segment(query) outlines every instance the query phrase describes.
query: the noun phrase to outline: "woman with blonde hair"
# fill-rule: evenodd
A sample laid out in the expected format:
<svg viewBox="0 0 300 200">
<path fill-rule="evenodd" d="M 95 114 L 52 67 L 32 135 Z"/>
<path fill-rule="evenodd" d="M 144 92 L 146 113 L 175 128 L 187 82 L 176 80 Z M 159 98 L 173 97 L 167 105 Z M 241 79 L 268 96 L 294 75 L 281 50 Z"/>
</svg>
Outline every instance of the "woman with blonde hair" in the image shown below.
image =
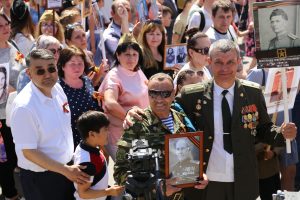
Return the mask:
<svg viewBox="0 0 300 200">
<path fill-rule="evenodd" d="M 157 73 L 162 72 L 166 73 L 173 77 L 173 70 L 165 70 L 163 69 L 164 63 L 164 47 L 166 43 L 165 38 L 165 30 L 163 26 L 162 25 L 160 20 L 148 20 L 144 25 L 142 29 L 138 39 L 139 43 L 142 47 L 144 62 L 142 68 L 142 70 L 148 79 L 153 75 Z"/>
<path fill-rule="evenodd" d="M 54 24 L 53 23 L 53 11 L 51 10 L 46 10 L 41 17 L 37 26 L 36 37 L 37 38 L 41 35 L 48 35 L 52 36 L 56 38 L 62 43 L 64 42 L 64 33 L 63 28 L 59 21 L 60 19 L 57 13 L 55 11 L 54 14 Z M 53 29 L 53 24 L 54 26 L 54 28 Z"/>
</svg>

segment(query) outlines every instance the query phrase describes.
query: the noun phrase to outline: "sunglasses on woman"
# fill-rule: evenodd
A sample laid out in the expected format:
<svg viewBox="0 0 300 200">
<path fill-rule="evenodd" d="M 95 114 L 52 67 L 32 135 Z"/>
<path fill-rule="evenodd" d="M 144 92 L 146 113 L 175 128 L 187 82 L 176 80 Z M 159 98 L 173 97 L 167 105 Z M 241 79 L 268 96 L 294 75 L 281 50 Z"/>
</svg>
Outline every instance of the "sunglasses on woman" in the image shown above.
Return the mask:
<svg viewBox="0 0 300 200">
<path fill-rule="evenodd" d="M 203 55 L 208 55 L 209 51 L 209 47 L 204 47 L 206 48 L 198 48 L 200 49 L 194 48 L 190 48 L 192 49 L 198 53 L 202 54 Z"/>
<path fill-rule="evenodd" d="M 41 75 L 40 76 L 45 74 L 46 72 L 46 70 L 44 69 L 37 69 L 36 72 L 37 75 Z M 56 67 L 52 66 L 53 67 L 49 67 L 48 66 L 47 71 L 52 74 L 53 73 L 57 71 Z"/>
<path fill-rule="evenodd" d="M 152 98 L 157 98 L 159 96 L 162 98 L 167 98 L 171 96 L 172 92 L 173 91 L 162 91 L 152 90 L 148 90 L 148 95 Z"/>
</svg>

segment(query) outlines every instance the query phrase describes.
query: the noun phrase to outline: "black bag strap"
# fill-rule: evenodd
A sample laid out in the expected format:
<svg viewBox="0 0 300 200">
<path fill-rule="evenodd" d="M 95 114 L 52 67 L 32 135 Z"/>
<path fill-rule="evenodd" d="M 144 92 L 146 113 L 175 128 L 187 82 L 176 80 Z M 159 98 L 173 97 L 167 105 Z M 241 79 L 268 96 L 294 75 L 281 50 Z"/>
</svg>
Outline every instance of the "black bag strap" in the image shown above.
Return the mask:
<svg viewBox="0 0 300 200">
<path fill-rule="evenodd" d="M 205 18 L 204 14 L 202 10 L 199 10 L 200 18 L 201 19 L 199 27 L 199 31 L 203 32 L 202 31 L 204 30 L 205 25 L 206 21 L 205 23 Z"/>
</svg>

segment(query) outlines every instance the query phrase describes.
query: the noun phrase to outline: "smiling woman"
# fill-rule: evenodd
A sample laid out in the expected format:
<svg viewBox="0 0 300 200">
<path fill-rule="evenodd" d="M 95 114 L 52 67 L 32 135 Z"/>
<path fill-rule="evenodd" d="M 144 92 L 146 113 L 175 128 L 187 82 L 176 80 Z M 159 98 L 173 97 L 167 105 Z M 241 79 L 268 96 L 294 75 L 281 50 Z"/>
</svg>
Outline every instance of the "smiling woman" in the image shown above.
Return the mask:
<svg viewBox="0 0 300 200">
<path fill-rule="evenodd" d="M 122 135 L 123 131 L 122 124 L 126 114 L 127 110 L 134 106 L 138 106 L 145 109 L 149 104 L 147 92 L 147 79 L 140 69 L 140 67 L 143 62 L 142 52 L 138 44 L 131 35 L 126 34 L 121 37 L 115 55 L 116 60 L 114 68 L 107 74 L 99 89 L 100 94 L 104 96 L 104 110 L 111 122 L 109 128 L 109 132 L 107 150 L 114 161 L 117 148 L 117 142 Z"/>
</svg>

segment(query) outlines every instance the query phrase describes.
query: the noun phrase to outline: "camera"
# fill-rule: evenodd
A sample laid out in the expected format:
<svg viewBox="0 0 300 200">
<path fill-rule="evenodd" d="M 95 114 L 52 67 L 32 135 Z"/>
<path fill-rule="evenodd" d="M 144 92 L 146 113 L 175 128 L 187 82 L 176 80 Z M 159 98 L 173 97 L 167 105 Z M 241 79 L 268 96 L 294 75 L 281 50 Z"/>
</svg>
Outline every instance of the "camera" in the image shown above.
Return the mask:
<svg viewBox="0 0 300 200">
<path fill-rule="evenodd" d="M 158 161 L 161 155 L 161 152 L 162 151 L 150 148 L 146 139 L 141 139 L 132 141 L 132 147 L 127 155 L 127 159 L 129 160 L 130 171 L 128 171 L 128 176 L 125 185 L 126 190 L 129 194 L 124 195 L 123 199 L 137 199 L 138 197 L 142 197 L 146 200 L 158 199 L 162 199 L 161 195 L 162 196 L 160 188 L 160 183 L 161 179 L 160 178 L 159 163 Z M 157 190 L 154 198 L 153 191 Z"/>
</svg>

